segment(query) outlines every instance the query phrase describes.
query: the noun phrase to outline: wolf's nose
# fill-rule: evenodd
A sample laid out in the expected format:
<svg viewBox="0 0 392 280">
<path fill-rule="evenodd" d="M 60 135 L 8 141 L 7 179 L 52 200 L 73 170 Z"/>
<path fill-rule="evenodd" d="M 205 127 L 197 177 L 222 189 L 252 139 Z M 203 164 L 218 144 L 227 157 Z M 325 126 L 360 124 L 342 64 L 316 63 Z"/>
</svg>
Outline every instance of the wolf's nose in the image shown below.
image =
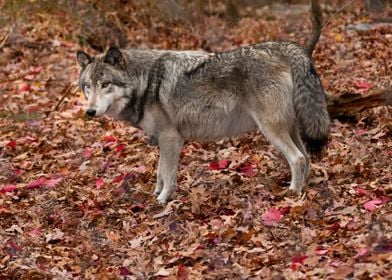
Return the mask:
<svg viewBox="0 0 392 280">
<path fill-rule="evenodd" d="M 86 116 L 87 115 L 91 117 L 94 117 L 96 113 L 96 110 L 92 109 L 88 109 L 86 112 Z"/>
</svg>

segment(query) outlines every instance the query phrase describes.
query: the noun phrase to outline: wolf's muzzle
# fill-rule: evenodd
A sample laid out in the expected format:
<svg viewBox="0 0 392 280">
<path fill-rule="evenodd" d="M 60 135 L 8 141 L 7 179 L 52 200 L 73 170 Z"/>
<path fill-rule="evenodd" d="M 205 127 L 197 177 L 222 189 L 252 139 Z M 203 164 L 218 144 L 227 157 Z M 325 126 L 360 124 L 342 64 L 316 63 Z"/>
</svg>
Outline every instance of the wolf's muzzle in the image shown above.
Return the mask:
<svg viewBox="0 0 392 280">
<path fill-rule="evenodd" d="M 92 109 L 87 109 L 86 114 L 87 115 L 91 117 L 94 117 L 96 114 L 96 110 Z"/>
</svg>

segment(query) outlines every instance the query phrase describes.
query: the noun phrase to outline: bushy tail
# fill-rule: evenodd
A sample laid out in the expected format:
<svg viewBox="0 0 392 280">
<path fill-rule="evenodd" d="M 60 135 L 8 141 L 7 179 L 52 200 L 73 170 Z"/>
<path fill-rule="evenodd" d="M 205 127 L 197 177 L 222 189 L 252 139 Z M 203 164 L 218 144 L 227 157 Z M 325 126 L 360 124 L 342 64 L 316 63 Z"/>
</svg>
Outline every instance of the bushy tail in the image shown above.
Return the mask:
<svg viewBox="0 0 392 280">
<path fill-rule="evenodd" d="M 313 153 L 319 153 L 327 142 L 330 120 L 327 108 L 327 97 L 318 75 L 315 70 L 312 61 L 304 52 L 297 49 L 292 57 L 292 73 L 294 88 L 293 101 L 297 119 L 300 124 L 302 137 L 306 144 L 309 151 Z"/>
</svg>

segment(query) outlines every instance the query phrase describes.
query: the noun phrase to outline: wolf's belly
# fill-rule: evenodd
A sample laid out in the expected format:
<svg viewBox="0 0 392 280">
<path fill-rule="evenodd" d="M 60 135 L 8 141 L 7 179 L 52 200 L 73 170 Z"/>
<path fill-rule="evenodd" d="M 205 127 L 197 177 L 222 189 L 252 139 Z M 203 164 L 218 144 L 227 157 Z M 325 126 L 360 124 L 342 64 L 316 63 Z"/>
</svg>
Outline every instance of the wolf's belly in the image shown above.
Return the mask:
<svg viewBox="0 0 392 280">
<path fill-rule="evenodd" d="M 239 109 L 229 112 L 225 112 L 222 110 L 207 109 L 195 114 L 189 114 L 182 118 L 177 124 L 177 128 L 186 140 L 214 140 L 228 137 L 237 136 L 256 128 L 256 125 L 252 118 L 245 112 Z"/>
</svg>

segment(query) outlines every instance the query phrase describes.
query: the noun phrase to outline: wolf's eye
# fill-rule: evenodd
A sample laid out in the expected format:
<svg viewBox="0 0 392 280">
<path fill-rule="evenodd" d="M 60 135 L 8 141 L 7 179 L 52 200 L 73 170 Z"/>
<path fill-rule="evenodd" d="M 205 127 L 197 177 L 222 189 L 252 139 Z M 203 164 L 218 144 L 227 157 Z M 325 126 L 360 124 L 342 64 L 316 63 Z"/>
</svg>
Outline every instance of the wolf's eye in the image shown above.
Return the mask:
<svg viewBox="0 0 392 280">
<path fill-rule="evenodd" d="M 105 82 L 101 84 L 101 88 L 107 88 L 109 86 L 109 82 Z"/>
<path fill-rule="evenodd" d="M 90 84 L 86 84 L 84 85 L 85 89 L 90 89 L 91 85 L 90 87 Z"/>
</svg>

